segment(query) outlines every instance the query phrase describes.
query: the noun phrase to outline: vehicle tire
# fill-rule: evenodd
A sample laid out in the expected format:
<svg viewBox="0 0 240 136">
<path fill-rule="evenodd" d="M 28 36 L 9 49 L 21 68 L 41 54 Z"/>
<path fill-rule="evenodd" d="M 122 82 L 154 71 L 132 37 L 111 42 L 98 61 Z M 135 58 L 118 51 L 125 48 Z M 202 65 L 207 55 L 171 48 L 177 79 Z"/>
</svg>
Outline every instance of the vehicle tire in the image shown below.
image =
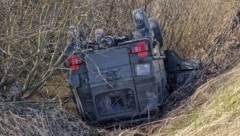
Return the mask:
<svg viewBox="0 0 240 136">
<path fill-rule="evenodd" d="M 153 33 L 154 38 L 156 39 L 159 44 L 160 48 L 164 47 L 163 46 L 163 39 L 162 34 L 159 23 L 158 22 L 155 18 L 150 18 L 148 19 L 150 26 L 150 27 Z"/>
</svg>

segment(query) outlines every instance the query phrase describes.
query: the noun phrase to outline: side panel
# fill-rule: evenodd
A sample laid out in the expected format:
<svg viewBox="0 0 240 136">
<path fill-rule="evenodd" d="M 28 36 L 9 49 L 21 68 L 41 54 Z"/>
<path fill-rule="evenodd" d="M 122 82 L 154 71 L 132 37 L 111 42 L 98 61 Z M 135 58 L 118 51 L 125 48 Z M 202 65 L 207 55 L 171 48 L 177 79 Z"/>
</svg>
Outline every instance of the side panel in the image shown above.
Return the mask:
<svg viewBox="0 0 240 136">
<path fill-rule="evenodd" d="M 78 105 L 78 109 L 81 105 L 83 111 L 80 111 L 84 114 L 81 116 L 84 116 L 87 120 L 91 121 L 95 121 L 96 119 L 96 114 L 95 107 L 92 96 L 91 91 L 89 87 L 88 78 L 88 74 L 87 69 L 85 63 L 81 64 L 79 69 L 78 70 L 70 71 L 68 72 L 69 84 L 73 89 L 77 91 L 78 95 L 74 95 L 74 97 L 80 97 L 78 98 L 74 98 L 80 100 L 80 105 Z M 78 110 L 80 110 L 79 108 Z"/>
</svg>

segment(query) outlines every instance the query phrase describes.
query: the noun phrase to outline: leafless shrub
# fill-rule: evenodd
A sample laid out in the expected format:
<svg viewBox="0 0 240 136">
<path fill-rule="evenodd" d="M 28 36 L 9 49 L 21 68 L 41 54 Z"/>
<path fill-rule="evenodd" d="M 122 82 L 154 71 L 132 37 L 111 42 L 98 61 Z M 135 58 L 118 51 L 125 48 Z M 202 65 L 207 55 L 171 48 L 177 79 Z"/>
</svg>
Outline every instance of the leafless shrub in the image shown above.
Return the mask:
<svg viewBox="0 0 240 136">
<path fill-rule="evenodd" d="M 95 1 L 97 0 L 85 1 L 80 0 L 70 1 L 63 0 L 57 1 L 52 0 L 34 1 L 29 1 L 25 0 L 15 1 L 6 0 L 0 2 L 1 9 L 0 10 L 0 18 L 1 22 L 0 29 L 0 94 L 1 92 L 0 100 L 5 101 L 19 100 L 28 98 L 40 90 L 45 84 L 54 74 L 62 69 L 61 65 L 64 55 L 64 51 L 67 44 L 68 34 L 67 36 L 68 27 L 72 24 L 79 25 L 81 24 L 85 26 L 88 37 L 93 38 L 93 29 L 101 27 L 109 34 L 125 34 L 132 29 L 131 25 L 131 12 L 133 8 L 144 6 L 144 1 L 140 2 L 127 0 L 123 1 L 118 0 L 116 1 L 105 0 Z"/>
</svg>

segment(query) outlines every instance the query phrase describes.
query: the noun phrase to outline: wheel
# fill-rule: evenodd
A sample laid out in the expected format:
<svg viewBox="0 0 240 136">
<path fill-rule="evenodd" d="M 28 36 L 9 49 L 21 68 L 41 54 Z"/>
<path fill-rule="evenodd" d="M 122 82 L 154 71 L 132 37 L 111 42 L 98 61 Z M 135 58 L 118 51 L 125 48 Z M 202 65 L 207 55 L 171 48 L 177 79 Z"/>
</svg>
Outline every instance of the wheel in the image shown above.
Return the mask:
<svg viewBox="0 0 240 136">
<path fill-rule="evenodd" d="M 159 44 L 160 48 L 163 47 L 163 39 L 159 23 L 158 22 L 155 18 L 150 18 L 148 19 L 150 26 L 150 27 L 153 33 L 154 38 L 156 39 Z"/>
</svg>

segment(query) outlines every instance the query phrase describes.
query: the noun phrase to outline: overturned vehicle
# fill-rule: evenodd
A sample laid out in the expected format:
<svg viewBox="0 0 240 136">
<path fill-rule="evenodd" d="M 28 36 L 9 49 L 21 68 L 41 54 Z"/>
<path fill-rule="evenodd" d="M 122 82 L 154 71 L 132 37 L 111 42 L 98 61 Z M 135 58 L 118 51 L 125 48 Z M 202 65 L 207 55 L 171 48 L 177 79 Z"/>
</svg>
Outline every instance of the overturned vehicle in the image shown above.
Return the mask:
<svg viewBox="0 0 240 136">
<path fill-rule="evenodd" d="M 149 119 L 152 113 L 154 113 L 159 110 L 159 107 L 173 90 L 184 84 L 188 77 L 198 69 L 200 64 L 199 60 L 193 59 L 183 60 L 173 51 L 169 50 L 163 51 L 162 47 L 163 43 L 161 31 L 157 20 L 153 18 L 147 18 L 146 14 L 143 9 L 137 9 L 133 11 L 133 18 L 136 30 L 131 36 L 119 37 L 105 36 L 103 31 L 101 29 L 97 29 L 95 33 L 96 38 L 94 42 L 86 41 L 83 35 L 77 38 L 73 38 L 67 49 L 65 65 L 69 70 L 67 74 L 70 87 L 72 90 L 77 107 L 80 114 L 85 121 L 91 124 L 96 124 L 104 122 L 131 122 Z"/>
</svg>

